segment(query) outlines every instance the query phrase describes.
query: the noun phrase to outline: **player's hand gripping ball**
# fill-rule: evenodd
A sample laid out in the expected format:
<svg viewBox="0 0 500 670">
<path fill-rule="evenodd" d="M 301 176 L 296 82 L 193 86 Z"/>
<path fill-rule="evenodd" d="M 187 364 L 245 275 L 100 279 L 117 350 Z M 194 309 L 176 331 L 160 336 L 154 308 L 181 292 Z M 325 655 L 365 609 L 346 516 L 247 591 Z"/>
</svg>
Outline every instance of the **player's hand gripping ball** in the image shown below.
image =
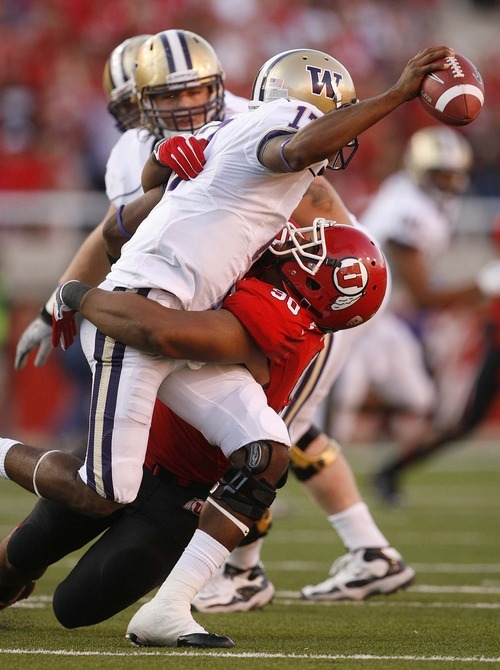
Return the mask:
<svg viewBox="0 0 500 670">
<path fill-rule="evenodd" d="M 477 117 L 481 110 L 484 102 L 484 86 L 482 78 L 475 65 L 462 55 L 456 54 L 445 59 L 450 66 L 448 69 L 440 70 L 430 73 L 423 78 L 419 96 L 419 100 L 428 113 L 439 121 L 447 125 L 460 126 L 467 125 Z"/>
</svg>

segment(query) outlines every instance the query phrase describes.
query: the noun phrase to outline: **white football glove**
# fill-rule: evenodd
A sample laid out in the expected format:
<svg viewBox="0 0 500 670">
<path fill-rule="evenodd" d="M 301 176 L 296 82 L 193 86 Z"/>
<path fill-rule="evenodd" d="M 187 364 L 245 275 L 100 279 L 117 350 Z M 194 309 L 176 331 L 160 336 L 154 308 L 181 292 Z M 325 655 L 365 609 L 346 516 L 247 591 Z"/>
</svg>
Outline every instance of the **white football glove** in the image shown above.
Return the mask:
<svg viewBox="0 0 500 670">
<path fill-rule="evenodd" d="M 44 365 L 53 349 L 52 344 L 52 323 L 51 316 L 47 314 L 45 319 L 42 311 L 29 325 L 24 331 L 17 345 L 14 365 L 15 369 L 20 370 L 25 366 L 29 353 L 38 347 L 38 351 L 36 355 L 34 363 L 35 367 L 40 367 Z"/>
<path fill-rule="evenodd" d="M 500 259 L 495 259 L 484 265 L 476 277 L 476 283 L 482 293 L 487 297 L 496 297 L 500 296 Z"/>
</svg>

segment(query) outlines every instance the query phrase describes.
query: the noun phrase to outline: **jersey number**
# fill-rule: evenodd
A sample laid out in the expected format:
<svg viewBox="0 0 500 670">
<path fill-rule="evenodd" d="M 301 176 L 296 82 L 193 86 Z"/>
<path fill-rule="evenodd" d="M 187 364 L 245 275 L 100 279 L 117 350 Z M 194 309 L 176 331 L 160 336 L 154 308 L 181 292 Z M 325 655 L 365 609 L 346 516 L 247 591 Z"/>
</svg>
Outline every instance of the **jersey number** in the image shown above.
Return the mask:
<svg viewBox="0 0 500 670">
<path fill-rule="evenodd" d="M 271 295 L 281 301 L 286 301 L 287 306 L 293 315 L 297 315 L 300 309 L 300 307 L 298 303 L 284 292 L 274 287 L 271 291 Z"/>
<path fill-rule="evenodd" d="M 297 106 L 297 113 L 294 119 L 288 126 L 297 130 L 299 129 L 299 124 L 307 108 L 304 106 Z M 314 113 L 310 112 L 307 118 L 312 121 L 318 118 Z"/>
</svg>

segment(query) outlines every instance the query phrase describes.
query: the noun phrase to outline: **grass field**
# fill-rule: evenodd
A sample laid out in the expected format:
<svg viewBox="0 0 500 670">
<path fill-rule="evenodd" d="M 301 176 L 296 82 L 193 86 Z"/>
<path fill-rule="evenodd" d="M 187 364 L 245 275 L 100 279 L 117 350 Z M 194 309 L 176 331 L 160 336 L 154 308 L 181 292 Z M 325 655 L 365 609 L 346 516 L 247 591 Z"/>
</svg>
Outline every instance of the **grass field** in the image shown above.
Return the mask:
<svg viewBox="0 0 500 670">
<path fill-rule="evenodd" d="M 299 587 L 325 579 L 332 560 L 344 551 L 328 523 L 292 477 L 281 495 L 273 529 L 264 548 L 266 571 L 278 589 L 274 603 L 261 611 L 229 615 L 197 615 L 197 619 L 208 629 L 232 637 L 237 644 L 234 650 L 185 651 L 173 649 L 133 650 L 123 635 L 136 606 L 97 626 L 73 631 L 62 630 L 51 611 L 51 594 L 55 585 L 77 561 L 73 555 L 51 568 L 39 582 L 32 598 L 0 613 L 0 667 L 11 670 L 31 667 L 87 670 L 142 668 L 276 670 L 339 668 L 343 670 L 458 669 L 500 668 L 500 444 L 490 441 L 463 444 L 444 453 L 427 466 L 411 473 L 407 480 L 408 505 L 400 509 L 387 509 L 375 501 L 367 484 L 369 474 L 382 455 L 376 448 L 353 447 L 345 451 L 357 474 L 360 487 L 380 527 L 417 571 L 417 580 L 409 590 L 389 596 L 377 596 L 364 603 L 311 604 L 298 599 Z M 0 481 L 0 531 L 3 536 L 30 508 L 35 498 L 8 482 Z"/>
</svg>

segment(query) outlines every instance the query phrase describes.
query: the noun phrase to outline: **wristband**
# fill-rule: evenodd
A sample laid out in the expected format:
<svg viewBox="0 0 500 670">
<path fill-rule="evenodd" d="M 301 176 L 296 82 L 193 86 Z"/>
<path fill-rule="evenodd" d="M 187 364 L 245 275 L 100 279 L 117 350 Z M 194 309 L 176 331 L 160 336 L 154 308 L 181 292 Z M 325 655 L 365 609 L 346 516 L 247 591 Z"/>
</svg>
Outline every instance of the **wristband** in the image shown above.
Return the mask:
<svg viewBox="0 0 500 670">
<path fill-rule="evenodd" d="M 66 306 L 75 311 L 79 311 L 80 304 L 84 296 L 92 287 L 75 280 L 67 283 L 61 288 L 61 298 Z"/>
<path fill-rule="evenodd" d="M 158 152 L 159 146 L 165 142 L 165 138 L 159 140 L 154 146 L 151 156 L 154 164 L 164 169 L 169 169 L 170 167 L 169 165 L 162 162 L 161 161 L 158 156 Z"/>
<path fill-rule="evenodd" d="M 117 226 L 121 234 L 128 239 L 132 238 L 132 234 L 127 231 L 124 227 L 122 219 L 122 212 L 125 206 L 126 205 L 121 205 L 118 209 L 116 214 L 117 220 Z"/>
<path fill-rule="evenodd" d="M 43 321 L 48 325 L 52 325 L 52 316 L 53 306 L 56 300 L 56 294 L 58 286 L 52 293 L 44 306 L 40 309 L 39 314 Z"/>
<path fill-rule="evenodd" d="M 52 316 L 48 311 L 45 305 L 39 311 L 39 316 L 40 318 L 46 325 L 51 326 L 52 324 Z"/>
<path fill-rule="evenodd" d="M 284 148 L 288 142 L 290 142 L 292 138 L 289 138 L 282 143 L 280 147 L 280 156 L 287 169 L 292 172 L 296 172 L 289 163 L 284 154 Z"/>
</svg>

